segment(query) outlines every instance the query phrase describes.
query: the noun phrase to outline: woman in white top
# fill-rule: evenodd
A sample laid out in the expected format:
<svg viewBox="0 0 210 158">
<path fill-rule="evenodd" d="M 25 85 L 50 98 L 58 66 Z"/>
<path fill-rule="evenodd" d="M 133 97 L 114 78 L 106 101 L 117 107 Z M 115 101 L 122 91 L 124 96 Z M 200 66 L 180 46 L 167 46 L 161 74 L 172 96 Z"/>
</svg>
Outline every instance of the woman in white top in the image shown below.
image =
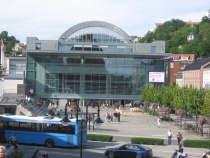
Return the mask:
<svg viewBox="0 0 210 158">
<path fill-rule="evenodd" d="M 167 132 L 168 138 L 168 145 L 171 145 L 172 134 L 171 129 Z"/>
</svg>

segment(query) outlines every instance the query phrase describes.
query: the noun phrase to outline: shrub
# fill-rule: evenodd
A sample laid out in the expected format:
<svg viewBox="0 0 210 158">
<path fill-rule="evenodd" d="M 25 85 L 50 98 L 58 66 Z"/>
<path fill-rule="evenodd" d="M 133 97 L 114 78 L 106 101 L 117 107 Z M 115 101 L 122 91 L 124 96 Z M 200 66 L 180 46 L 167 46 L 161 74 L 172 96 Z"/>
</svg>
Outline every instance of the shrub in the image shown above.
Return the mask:
<svg viewBox="0 0 210 158">
<path fill-rule="evenodd" d="M 108 142 L 112 142 L 113 136 L 107 135 L 93 134 L 88 134 L 87 137 L 88 140 L 93 141 L 97 141 Z"/>
<path fill-rule="evenodd" d="M 137 144 L 141 144 L 154 145 L 163 145 L 164 141 L 164 139 L 158 138 L 148 138 L 138 137 L 135 137 L 131 138 L 131 143 Z"/>
<path fill-rule="evenodd" d="M 210 146 L 210 140 L 184 140 L 183 144 L 185 148 L 186 147 L 199 148 L 209 148 Z"/>
</svg>

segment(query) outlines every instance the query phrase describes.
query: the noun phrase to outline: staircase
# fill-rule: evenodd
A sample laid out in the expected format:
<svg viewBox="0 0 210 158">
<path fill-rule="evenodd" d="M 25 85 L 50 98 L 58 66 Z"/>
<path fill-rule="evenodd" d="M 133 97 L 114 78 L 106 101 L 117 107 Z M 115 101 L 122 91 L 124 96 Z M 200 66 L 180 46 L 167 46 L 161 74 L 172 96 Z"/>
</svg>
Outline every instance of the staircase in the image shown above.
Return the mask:
<svg viewBox="0 0 210 158">
<path fill-rule="evenodd" d="M 23 114 L 29 116 L 45 116 L 47 111 L 47 107 L 49 106 L 45 105 L 40 106 L 42 107 L 37 106 L 35 102 L 28 103 L 26 102 L 19 102 L 17 105 L 16 114 L 18 115 Z"/>
</svg>

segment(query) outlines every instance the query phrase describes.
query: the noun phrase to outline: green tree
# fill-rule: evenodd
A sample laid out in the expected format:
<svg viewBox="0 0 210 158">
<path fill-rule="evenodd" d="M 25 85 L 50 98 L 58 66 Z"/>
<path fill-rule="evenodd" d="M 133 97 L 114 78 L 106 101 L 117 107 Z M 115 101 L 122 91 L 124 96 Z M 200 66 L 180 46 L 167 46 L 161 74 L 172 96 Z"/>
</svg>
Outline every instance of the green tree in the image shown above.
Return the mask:
<svg viewBox="0 0 210 158">
<path fill-rule="evenodd" d="M 200 110 L 201 114 L 207 116 L 210 121 L 210 111 L 209 113 L 210 105 L 210 88 L 205 94 L 204 99 L 204 103 L 202 107 L 201 109 L 200 107 Z M 210 130 L 210 125 L 209 127 L 209 132 Z"/>
<path fill-rule="evenodd" d="M 141 95 L 142 95 L 142 99 L 148 103 L 154 102 L 156 99 L 155 100 L 155 95 L 153 95 L 157 93 L 157 91 L 154 85 L 150 85 L 146 84 L 147 85 L 143 85 L 145 86 L 143 87 Z"/>
</svg>

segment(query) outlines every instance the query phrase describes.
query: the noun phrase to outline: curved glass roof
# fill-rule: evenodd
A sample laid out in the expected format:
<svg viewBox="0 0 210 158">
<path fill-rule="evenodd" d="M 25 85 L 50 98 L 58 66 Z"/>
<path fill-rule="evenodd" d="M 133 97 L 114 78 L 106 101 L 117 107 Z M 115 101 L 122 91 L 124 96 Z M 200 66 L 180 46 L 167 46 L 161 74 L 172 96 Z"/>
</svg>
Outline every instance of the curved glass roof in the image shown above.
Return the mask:
<svg viewBox="0 0 210 158">
<path fill-rule="evenodd" d="M 112 24 L 106 22 L 96 21 L 91 21 L 87 22 L 81 23 L 72 27 L 62 34 L 59 39 L 60 42 L 64 41 L 67 42 L 94 42 L 98 43 L 102 42 L 113 43 L 130 43 L 132 42 L 129 36 L 123 30 L 116 26 Z"/>
<path fill-rule="evenodd" d="M 81 30 L 79 30 L 74 33 L 67 38 L 66 41 L 77 42 L 95 42 L 99 43 L 101 42 L 118 43 L 126 43 L 122 36 L 111 30 L 105 28 L 97 27 L 88 27 L 90 28 L 85 28 Z"/>
</svg>

